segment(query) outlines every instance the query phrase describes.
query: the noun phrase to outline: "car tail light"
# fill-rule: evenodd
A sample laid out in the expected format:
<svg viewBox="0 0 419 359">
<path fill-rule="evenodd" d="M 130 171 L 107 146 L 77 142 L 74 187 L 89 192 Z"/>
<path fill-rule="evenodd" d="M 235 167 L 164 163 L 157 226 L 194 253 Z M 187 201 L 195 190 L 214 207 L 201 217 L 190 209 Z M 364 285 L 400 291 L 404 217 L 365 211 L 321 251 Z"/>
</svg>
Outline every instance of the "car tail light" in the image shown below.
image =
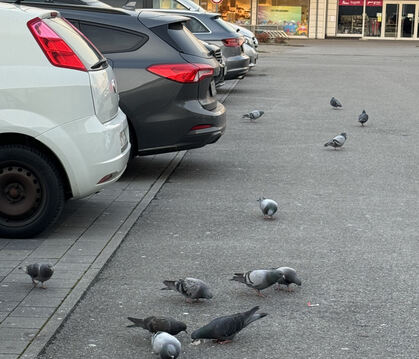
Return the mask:
<svg viewBox="0 0 419 359">
<path fill-rule="evenodd" d="M 83 71 L 87 71 L 84 65 L 76 54 L 57 33 L 52 30 L 48 25 L 39 18 L 35 18 L 26 23 L 29 29 L 50 62 L 54 66 L 78 70 Z"/>
<path fill-rule="evenodd" d="M 210 128 L 213 126 L 208 124 L 206 125 L 197 125 L 191 128 L 191 132 L 192 131 L 200 130 Z"/>
<path fill-rule="evenodd" d="M 177 82 L 184 83 L 196 83 L 205 78 L 213 76 L 214 72 L 214 68 L 210 66 L 205 64 L 189 63 L 183 64 L 162 64 L 149 66 L 147 70 L 155 74 L 172 80 Z"/>
<path fill-rule="evenodd" d="M 222 41 L 224 45 L 224 46 L 229 47 L 239 47 L 243 44 L 244 40 L 243 36 L 238 38 L 231 38 L 223 39 Z"/>
</svg>

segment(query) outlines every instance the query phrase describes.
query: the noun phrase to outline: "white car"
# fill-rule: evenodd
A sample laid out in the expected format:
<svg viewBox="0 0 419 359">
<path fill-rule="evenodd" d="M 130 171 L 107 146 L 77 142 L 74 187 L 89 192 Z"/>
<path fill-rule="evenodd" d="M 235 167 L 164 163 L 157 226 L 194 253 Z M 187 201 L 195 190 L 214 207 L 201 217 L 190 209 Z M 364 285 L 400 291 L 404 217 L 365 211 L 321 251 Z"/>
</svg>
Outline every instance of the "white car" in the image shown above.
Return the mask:
<svg viewBox="0 0 419 359">
<path fill-rule="evenodd" d="M 56 12 L 12 4 L 0 3 L 0 43 L 2 47 L 0 64 L 0 237 L 22 238 L 34 236 L 49 226 L 59 217 L 66 199 L 83 197 L 95 192 L 118 179 L 126 168 L 130 150 L 128 127 L 125 114 L 118 107 L 119 98 L 113 72 L 100 52 L 80 33 Z"/>
</svg>

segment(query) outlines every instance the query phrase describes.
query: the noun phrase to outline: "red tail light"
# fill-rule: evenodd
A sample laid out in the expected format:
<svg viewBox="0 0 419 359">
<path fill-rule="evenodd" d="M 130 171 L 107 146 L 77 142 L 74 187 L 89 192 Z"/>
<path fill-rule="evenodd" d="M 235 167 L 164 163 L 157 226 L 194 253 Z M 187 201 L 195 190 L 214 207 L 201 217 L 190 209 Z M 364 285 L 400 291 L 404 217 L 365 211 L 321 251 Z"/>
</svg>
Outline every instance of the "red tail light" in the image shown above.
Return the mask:
<svg viewBox="0 0 419 359">
<path fill-rule="evenodd" d="M 242 37 L 238 37 L 240 38 L 231 38 L 223 39 L 222 41 L 224 45 L 224 46 L 229 47 L 240 47 L 244 42 L 244 38 Z"/>
<path fill-rule="evenodd" d="M 29 29 L 50 62 L 54 66 L 78 70 L 83 71 L 87 71 L 85 67 L 79 58 L 60 36 L 55 32 L 44 22 L 39 18 L 35 18 L 26 23 Z"/>
<path fill-rule="evenodd" d="M 185 64 L 167 64 L 153 65 L 148 67 L 147 70 L 155 74 L 172 80 L 177 82 L 184 83 L 196 83 L 205 78 L 213 76 L 214 72 L 214 68 L 208 65 L 204 64 L 195 64 L 187 63 Z"/>
<path fill-rule="evenodd" d="M 192 126 L 191 131 L 196 130 L 200 130 L 210 128 L 213 126 L 211 125 L 197 125 L 193 127 Z"/>
</svg>

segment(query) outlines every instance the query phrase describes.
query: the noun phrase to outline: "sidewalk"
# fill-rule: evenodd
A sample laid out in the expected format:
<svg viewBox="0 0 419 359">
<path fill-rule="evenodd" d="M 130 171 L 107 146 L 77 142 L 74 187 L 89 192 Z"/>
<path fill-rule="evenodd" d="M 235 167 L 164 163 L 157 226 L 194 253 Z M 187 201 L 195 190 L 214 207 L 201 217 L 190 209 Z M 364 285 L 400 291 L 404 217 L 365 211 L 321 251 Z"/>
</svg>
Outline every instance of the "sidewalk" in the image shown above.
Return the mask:
<svg viewBox="0 0 419 359">
<path fill-rule="evenodd" d="M 120 180 L 99 193 L 82 200 L 68 202 L 59 223 L 48 233 L 43 234 L 35 239 L 0 239 L 0 359 L 35 358 L 60 326 L 117 248 L 138 218 L 154 197 L 183 158 L 185 151 L 174 153 L 137 158 L 133 160 Z M 18 269 L 19 266 L 37 262 L 47 262 L 55 265 L 55 273 L 47 283 L 47 290 L 33 287 L 30 277 Z M 227 81 L 225 86 L 219 92 L 219 100 L 223 102 L 238 81 Z"/>
</svg>

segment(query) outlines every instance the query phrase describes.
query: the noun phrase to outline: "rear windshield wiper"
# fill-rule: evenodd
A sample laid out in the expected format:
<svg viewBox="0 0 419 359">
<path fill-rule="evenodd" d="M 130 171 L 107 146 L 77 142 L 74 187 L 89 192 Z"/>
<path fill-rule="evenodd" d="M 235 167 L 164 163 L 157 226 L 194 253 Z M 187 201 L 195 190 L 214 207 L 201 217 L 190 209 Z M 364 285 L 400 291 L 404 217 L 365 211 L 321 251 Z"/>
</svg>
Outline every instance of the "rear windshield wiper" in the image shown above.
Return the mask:
<svg viewBox="0 0 419 359">
<path fill-rule="evenodd" d="M 107 64 L 107 59 L 105 58 L 103 58 L 101 59 L 91 66 L 90 69 L 97 69 L 104 65 L 105 64 Z"/>
</svg>

